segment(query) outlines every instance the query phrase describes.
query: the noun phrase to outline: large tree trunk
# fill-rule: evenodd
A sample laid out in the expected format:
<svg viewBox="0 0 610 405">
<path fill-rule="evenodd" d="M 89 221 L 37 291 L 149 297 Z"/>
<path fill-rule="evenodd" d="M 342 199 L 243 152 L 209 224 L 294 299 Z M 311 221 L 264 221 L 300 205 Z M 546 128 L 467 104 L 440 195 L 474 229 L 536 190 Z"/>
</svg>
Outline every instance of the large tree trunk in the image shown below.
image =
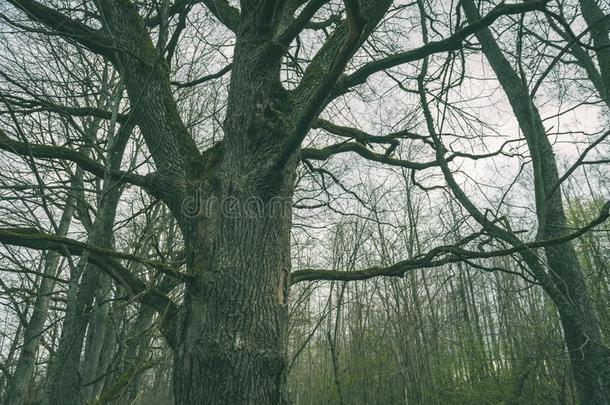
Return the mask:
<svg viewBox="0 0 610 405">
<path fill-rule="evenodd" d="M 176 404 L 223 404 L 278 404 L 283 402 L 282 390 L 285 378 L 287 318 L 286 285 L 290 267 L 289 242 L 289 220 L 274 218 L 218 218 L 215 225 L 220 232 L 198 243 L 215 251 L 208 260 L 195 260 L 192 265 L 198 267 L 203 273 L 200 279 L 188 286 L 188 298 L 181 340 L 175 351 L 174 392 Z"/>
<path fill-rule="evenodd" d="M 352 54 L 381 19 L 392 1 L 362 1 L 362 11 L 368 17 L 365 34 L 361 32 L 363 21 L 355 10 L 349 23 L 341 24 L 310 67 L 301 87 L 290 94 L 281 86 L 280 69 L 287 45 L 274 38 L 280 28 L 283 11 L 290 20 L 293 14 L 285 9 L 285 2 L 241 2 L 239 12 L 224 2 L 214 3 L 236 34 L 222 142 L 201 153 L 187 127 L 181 119 L 170 85 L 168 62 L 156 50 L 136 7 L 129 2 L 99 1 L 105 27 L 122 51 L 114 56 L 131 102 L 131 115 L 138 124 L 157 169 L 151 190 L 166 203 L 180 226 L 185 243 L 188 278 L 176 330 L 165 334 L 174 352 L 173 390 L 176 404 L 276 404 L 285 402 L 287 311 L 287 294 L 290 281 L 290 250 L 291 204 L 295 178 L 298 146 Z"/>
<path fill-rule="evenodd" d="M 290 103 L 279 81 L 280 59 L 268 45 L 267 38 L 246 31 L 237 35 L 223 143 L 206 152 L 209 162 L 216 162 L 210 175 L 200 181 L 195 192 L 199 198 L 199 215 L 193 218 L 183 212 L 181 225 L 188 251 L 187 264 L 195 279 L 187 283 L 183 317 L 175 349 L 174 394 L 176 404 L 280 404 L 286 401 L 284 390 L 286 377 L 287 297 L 291 265 L 290 249 L 291 205 L 296 166 L 294 156 L 277 172 L 269 172 L 281 149 L 281 142 L 292 129 L 277 111 L 290 112 Z"/>
<path fill-rule="evenodd" d="M 545 253 L 549 269 L 551 284 L 540 282 L 557 306 L 564 334 L 565 343 L 571 360 L 572 371 L 581 405 L 604 405 L 610 403 L 610 353 L 602 344 L 599 323 L 596 317 L 576 254 L 571 242 L 545 247 Z M 527 142 L 532 160 L 536 201 L 536 210 L 539 226 L 538 237 L 544 240 L 562 237 L 566 232 L 566 221 L 560 189 L 557 165 L 552 147 L 545 130 L 540 116 L 523 81 L 511 66 L 493 37 L 489 29 L 483 29 L 476 33 L 485 55 L 505 92 L 517 120 Z M 468 18 L 471 22 L 481 18 L 472 0 L 464 0 L 462 4 Z"/>
<path fill-rule="evenodd" d="M 256 170 L 255 157 L 244 159 L 244 153 L 225 151 L 219 178 L 218 192 L 210 192 L 204 202 L 203 215 L 195 221 L 196 226 L 186 240 L 189 256 L 188 260 L 191 274 L 196 274 L 196 279 L 187 284 L 184 313 L 175 351 L 174 392 L 176 404 L 279 404 L 285 402 L 284 388 L 286 363 L 287 299 L 290 271 L 291 197 L 294 177 L 294 164 L 287 171 L 278 185 L 274 179 L 259 178 L 265 171 Z"/>
<path fill-rule="evenodd" d="M 287 319 L 287 292 L 290 270 L 290 200 L 280 199 L 291 193 L 291 185 L 278 194 L 273 193 L 266 196 L 256 192 L 256 183 L 251 183 L 235 162 L 228 161 L 223 165 L 228 167 L 227 186 L 221 186 L 227 193 L 220 199 L 209 200 L 206 217 L 197 221 L 198 227 L 187 241 L 189 248 L 191 270 L 198 278 L 187 285 L 183 323 L 175 353 L 174 392 L 176 404 L 223 404 L 278 404 L 284 402 L 283 388 L 285 379 Z"/>
</svg>

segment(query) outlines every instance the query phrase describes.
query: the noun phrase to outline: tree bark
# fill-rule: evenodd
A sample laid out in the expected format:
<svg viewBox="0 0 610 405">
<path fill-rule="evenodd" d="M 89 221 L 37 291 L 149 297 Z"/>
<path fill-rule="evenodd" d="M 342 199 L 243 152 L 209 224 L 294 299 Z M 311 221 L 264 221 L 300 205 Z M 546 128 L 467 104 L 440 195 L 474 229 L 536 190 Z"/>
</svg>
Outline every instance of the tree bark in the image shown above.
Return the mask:
<svg viewBox="0 0 610 405">
<path fill-rule="evenodd" d="M 289 222 L 266 219 L 224 220 L 216 225 L 222 227 L 221 234 L 211 240 L 203 242 L 203 246 L 210 244 L 216 251 L 210 260 L 192 264 L 205 272 L 199 280 L 189 287 L 180 342 L 175 350 L 174 395 L 177 404 L 207 403 L 212 404 L 228 403 L 237 404 L 279 404 L 285 401 L 283 390 L 285 381 L 287 316 L 286 301 L 286 285 L 290 265 L 288 244 L 289 238 Z"/>
<path fill-rule="evenodd" d="M 198 227 L 187 241 L 189 252 L 189 266 L 196 279 L 188 283 L 181 327 L 174 358 L 174 396 L 177 404 L 209 403 L 256 404 L 279 404 L 285 402 L 284 384 L 285 380 L 287 324 L 287 294 L 290 270 L 290 205 L 284 204 L 276 214 L 277 196 L 287 197 L 292 191 L 291 183 L 294 176 L 290 174 L 281 192 L 266 196 L 257 194 L 249 181 L 241 182 L 247 176 L 243 172 L 236 176 L 230 175 L 226 181 L 231 185 L 221 186 L 226 193 L 223 201 L 230 201 L 240 207 L 247 207 L 250 201 L 260 203 L 261 211 L 232 214 L 220 206 L 210 208 L 209 217 L 198 221 Z M 240 165 L 228 158 L 224 165 L 230 173 L 240 173 L 233 168 Z"/>
<path fill-rule="evenodd" d="M 202 184 L 202 191 L 207 197 L 203 215 L 195 220 L 195 226 L 186 239 L 189 272 L 196 278 L 187 283 L 180 329 L 174 353 L 174 396 L 176 404 L 204 403 L 209 404 L 280 404 L 286 402 L 285 383 L 287 324 L 287 296 L 290 273 L 291 198 L 295 173 L 294 162 L 280 175 L 279 180 L 263 178 L 265 159 L 251 150 L 250 139 L 240 136 L 235 142 L 235 150 L 224 150 L 216 185 Z M 226 136 L 226 142 L 232 142 L 231 136 Z"/>
<path fill-rule="evenodd" d="M 595 54 L 597 58 L 597 63 L 602 84 L 601 88 L 597 88 L 601 97 L 610 109 L 610 17 L 605 14 L 596 0 L 580 0 L 580 4 L 583 16 L 588 27 L 595 47 Z"/>
</svg>

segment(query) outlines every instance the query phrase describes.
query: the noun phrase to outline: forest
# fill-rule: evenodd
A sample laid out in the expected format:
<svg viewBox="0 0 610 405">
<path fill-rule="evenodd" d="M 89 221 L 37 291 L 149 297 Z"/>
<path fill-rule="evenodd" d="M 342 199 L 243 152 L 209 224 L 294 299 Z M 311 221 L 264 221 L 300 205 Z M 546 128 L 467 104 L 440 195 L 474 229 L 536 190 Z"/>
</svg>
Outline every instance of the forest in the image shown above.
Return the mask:
<svg viewBox="0 0 610 405">
<path fill-rule="evenodd" d="M 0 405 L 386 405 L 610 405 L 610 0 L 1 0 L 0 9 Z"/>
</svg>

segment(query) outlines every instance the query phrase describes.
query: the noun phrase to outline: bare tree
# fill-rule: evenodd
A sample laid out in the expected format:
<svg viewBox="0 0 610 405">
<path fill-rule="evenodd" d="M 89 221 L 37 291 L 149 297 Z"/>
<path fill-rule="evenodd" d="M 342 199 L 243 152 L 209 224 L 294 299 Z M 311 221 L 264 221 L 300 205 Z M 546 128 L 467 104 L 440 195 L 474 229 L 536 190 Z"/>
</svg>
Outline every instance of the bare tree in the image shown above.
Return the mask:
<svg viewBox="0 0 610 405">
<path fill-rule="evenodd" d="M 68 105 L 38 97 L 9 99 L 7 104 L 21 109 L 23 117 L 37 111 L 69 117 L 93 117 L 104 122 L 107 138 L 96 159 L 66 143 L 61 146 L 34 140 L 21 129 L 18 118 L 0 136 L 0 148 L 9 153 L 78 167 L 102 183 L 94 221 L 78 215 L 87 235 L 82 241 L 18 226 L 0 228 L 1 243 L 80 257 L 72 275 L 59 344 L 48 369 L 44 404 L 80 403 L 97 398 L 101 384 L 95 387 L 105 343 L 111 281 L 121 293 L 153 309 L 173 359 L 172 392 L 176 404 L 287 404 L 289 295 L 291 284 L 320 280 L 359 281 L 383 276 L 400 277 L 411 271 L 463 262 L 478 268 L 477 261 L 512 255 L 519 256 L 530 269 L 517 275 L 534 278 L 554 300 L 560 313 L 581 402 L 594 404 L 607 402 L 609 376 L 607 350 L 602 344 L 598 325 L 571 241 L 599 225 L 609 216 L 610 205 L 604 205 L 598 216 L 567 233 L 560 190 L 563 179 L 559 176 L 551 144 L 523 81 L 504 57 L 488 28 L 498 20 L 548 10 L 546 0 L 509 4 L 502 2 L 480 17 L 473 1 L 461 1 L 468 22 L 453 22 L 454 12 L 448 12 L 439 32 L 424 0 L 409 5 L 389 0 L 300 1 L 245 0 L 159 1 L 96 0 L 92 2 L 8 0 L 1 16 L 17 37 L 31 38 L 53 49 L 57 41 L 85 58 L 84 64 L 107 63 L 120 78 L 110 102 L 95 106 Z M 296 185 L 304 166 L 315 176 L 331 181 L 360 202 L 364 202 L 323 164 L 348 152 L 380 167 L 407 170 L 413 183 L 427 191 L 449 191 L 468 213 L 473 231 L 446 245 L 438 243 L 403 260 L 361 269 L 291 269 L 291 236 Z M 458 86 L 464 75 L 448 84 L 429 66 L 435 55 L 442 59 L 440 72 L 452 72 L 454 61 L 464 56 L 474 33 L 511 105 L 528 146 L 533 167 L 538 236 L 530 241 L 520 238 L 500 216 L 483 212 L 463 191 L 450 164 L 506 156 L 506 142 L 496 151 L 478 153 L 448 148 L 429 107 L 427 83 L 439 80 L 441 89 L 435 100 L 443 100 L 449 88 Z M 183 243 L 182 262 L 172 261 L 159 252 L 159 261 L 114 249 L 112 241 L 117 208 L 123 187 L 133 186 L 164 203 L 178 227 Z M 327 120 L 342 102 L 375 82 L 372 77 L 382 75 L 403 92 L 416 96 L 415 123 L 382 136 Z M 210 61 L 225 60 L 219 70 L 185 81 L 185 57 L 201 52 L 198 44 L 207 41 L 193 21 L 205 17 L 206 24 L 227 33 L 208 49 Z M 191 89 L 218 80 L 231 71 L 227 85 L 210 93 L 213 121 L 200 126 L 190 117 L 198 115 L 177 94 L 194 99 L 208 94 Z M 402 13 L 409 13 L 422 35 L 423 44 L 409 49 L 394 46 L 388 24 L 403 24 Z M 595 38 L 601 77 L 606 53 L 607 29 L 598 30 L 599 10 L 583 1 Z M 121 159 L 129 145 L 136 145 L 141 135 L 148 174 L 139 174 L 134 160 L 126 171 Z M 167 288 L 158 279 L 142 276 L 126 263 L 134 263 L 175 280 Z M 423 184 L 416 175 L 429 171 L 444 177 L 445 185 Z M 403 145 L 419 144 L 422 151 L 407 159 L 400 156 Z M 142 319 L 134 321 L 135 334 L 153 316 L 141 311 Z M 314 128 L 328 135 L 324 140 L 307 138 Z M 468 280 L 464 280 L 462 303 L 469 307 Z M 392 69 L 415 67 L 399 80 Z M 544 248 L 550 272 L 534 250 Z M 98 92 L 98 81 L 92 78 L 86 90 Z M 83 352 L 91 367 L 79 370 Z M 19 88 L 19 80 L 7 74 L 7 82 Z M 337 355 L 333 354 L 338 388 Z M 450 113 L 437 114 L 443 121 Z M 338 342 L 331 333 L 332 348 Z"/>
</svg>

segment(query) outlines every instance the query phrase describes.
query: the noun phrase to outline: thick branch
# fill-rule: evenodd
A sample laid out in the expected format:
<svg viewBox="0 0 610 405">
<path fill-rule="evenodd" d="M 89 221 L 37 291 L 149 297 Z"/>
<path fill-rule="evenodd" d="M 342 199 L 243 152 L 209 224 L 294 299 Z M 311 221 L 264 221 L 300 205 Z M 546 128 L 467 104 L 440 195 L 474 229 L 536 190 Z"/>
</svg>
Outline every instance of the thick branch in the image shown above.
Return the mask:
<svg viewBox="0 0 610 405">
<path fill-rule="evenodd" d="M 313 59 L 312 64 L 317 63 L 316 59 L 323 58 L 329 58 L 325 72 L 312 83 L 308 83 L 312 88 L 306 91 L 307 95 L 302 94 L 297 98 L 302 98 L 302 108 L 298 109 L 295 118 L 296 123 L 294 132 L 288 139 L 282 149 L 278 159 L 272 167 L 272 174 L 277 171 L 282 170 L 294 152 L 300 147 L 301 143 L 309 130 L 312 122 L 323 108 L 326 100 L 351 58 L 361 44 L 365 34 L 365 26 L 377 25 L 377 20 L 369 21 L 362 13 L 359 0 L 344 0 L 347 18 L 345 25 L 341 30 L 345 34 L 332 37 L 323 49 L 318 53 L 322 56 Z M 307 73 L 299 87 L 301 90 L 303 85 L 307 80 Z M 336 42 L 339 37 L 341 42 Z"/>
<path fill-rule="evenodd" d="M 236 31 L 239 25 L 240 19 L 240 13 L 238 9 L 230 5 L 228 1 L 224 0 L 202 0 L 202 1 L 212 14 L 224 25 L 232 31 Z"/>
<path fill-rule="evenodd" d="M 204 76 L 194 80 L 186 82 L 182 82 L 172 81 L 171 83 L 177 87 L 180 88 L 192 87 L 214 79 L 220 78 L 230 71 L 232 67 L 232 63 L 230 63 L 217 72 L 209 75 Z"/>
<path fill-rule="evenodd" d="M 93 52 L 104 56 L 112 61 L 115 49 L 112 39 L 106 36 L 102 31 L 94 29 L 84 24 L 74 20 L 57 11 L 38 2 L 33 0 L 6 0 L 25 13 L 33 20 L 41 23 L 63 37 L 75 41 L 84 46 Z"/>
<path fill-rule="evenodd" d="M 0 92 L 0 98 L 6 103 L 24 110 L 19 112 L 24 114 L 28 114 L 43 111 L 55 112 L 62 116 L 83 117 L 94 117 L 109 120 L 113 119 L 113 112 L 95 107 L 71 107 L 55 103 L 44 99 L 40 99 L 32 93 L 29 94 L 36 99 L 28 99 L 10 94 L 6 93 Z M 116 122 L 124 123 L 130 115 L 123 113 L 118 113 L 116 116 Z M 4 77 L 9 82 L 16 84 L 15 80 L 0 72 L 0 76 Z M 0 115 L 6 111 L 0 110 Z"/>
<path fill-rule="evenodd" d="M 601 96 L 605 98 L 606 103 L 610 106 L 610 20 L 608 15 L 604 15 L 603 11 L 595 0 L 580 0 L 583 16 L 591 33 L 599 66 L 600 72 L 604 85 L 604 91 Z"/>
<path fill-rule="evenodd" d="M 348 142 L 328 146 L 321 149 L 305 148 L 301 151 L 301 159 L 320 160 L 326 160 L 337 154 L 351 152 L 356 153 L 365 159 L 382 163 L 389 165 L 416 170 L 422 170 L 433 167 L 438 165 L 436 161 L 424 162 L 414 162 L 390 157 L 384 154 L 374 152 L 366 148 L 363 144 L 356 142 Z"/>
<path fill-rule="evenodd" d="M 366 159 L 389 165 L 416 170 L 422 170 L 433 167 L 440 166 L 437 160 L 426 162 L 415 162 L 389 157 L 391 148 L 383 154 L 373 152 L 360 142 L 348 142 L 331 145 L 320 149 L 310 148 L 304 148 L 301 152 L 301 159 L 326 160 L 337 154 L 351 152 L 356 153 Z M 447 163 L 459 158 L 465 158 L 475 160 L 487 158 L 502 154 L 510 156 L 503 151 L 504 147 L 514 141 L 506 141 L 497 151 L 484 154 L 471 154 L 463 152 L 454 152 L 444 159 Z"/>
<path fill-rule="evenodd" d="M 401 277 L 406 273 L 410 271 L 425 268 L 436 267 L 451 263 L 475 259 L 486 259 L 510 255 L 528 250 L 554 245 L 562 244 L 577 238 L 606 221 L 610 216 L 610 202 L 607 202 L 602 208 L 598 217 L 585 226 L 576 231 L 559 238 L 547 240 L 536 241 L 509 248 L 489 252 L 465 250 L 455 245 L 441 246 L 433 249 L 426 254 L 399 262 L 387 267 L 376 266 L 361 270 L 351 271 L 317 270 L 313 269 L 299 270 L 292 273 L 291 284 L 307 281 L 326 280 L 351 281 L 365 280 L 377 277 Z"/>
<path fill-rule="evenodd" d="M 311 19 L 322 6 L 328 2 L 328 0 L 310 0 L 301 12 L 283 32 L 277 37 L 277 41 L 285 46 L 289 46 L 292 41 L 306 28 Z"/>
<path fill-rule="evenodd" d="M 183 281 L 187 280 L 189 276 L 166 264 L 158 261 L 146 259 L 140 257 L 132 254 L 109 250 L 71 239 L 48 234 L 29 228 L 0 228 L 0 242 L 20 246 L 38 249 L 38 246 L 45 245 L 44 250 L 55 250 L 61 253 L 67 251 L 74 255 L 79 255 L 86 251 L 108 258 L 132 261 L 157 270 L 165 274 Z"/>
<path fill-rule="evenodd" d="M 101 249 L 81 242 L 40 232 L 34 229 L 0 228 L 0 243 L 40 250 L 52 250 L 62 254 L 81 255 L 87 251 L 87 259 L 105 272 L 124 288 L 131 297 L 154 308 L 161 316 L 163 320 L 163 331 L 171 345 L 174 339 L 175 329 L 175 323 L 178 311 L 176 304 L 167 296 L 148 286 L 118 262 L 115 258 L 127 258 L 132 259 L 136 256 Z M 156 269 L 162 266 L 168 272 L 170 268 L 165 265 L 155 264 Z M 150 264 L 149 260 L 139 259 L 141 263 Z M 174 270 L 170 270 L 173 275 L 178 273 Z"/>
<path fill-rule="evenodd" d="M 117 57 L 120 63 L 116 64 L 124 81 L 132 109 L 131 115 L 139 127 L 156 166 L 160 177 L 173 182 L 173 210 L 185 192 L 185 182 L 179 181 L 189 177 L 201 158 L 195 142 L 181 118 L 172 91 L 169 78 L 169 67 L 154 45 L 137 9 L 131 2 L 121 1 L 99 0 L 101 10 L 105 16 L 105 29 L 112 33 L 113 37 L 123 50 Z"/>
<path fill-rule="evenodd" d="M 84 170 L 101 178 L 107 173 L 106 167 L 86 155 L 66 147 L 45 145 L 33 144 L 12 140 L 0 129 L 0 149 L 12 153 L 24 156 L 31 156 L 37 158 L 66 160 L 75 163 Z M 111 170 L 107 172 L 114 178 L 122 182 L 137 185 L 147 190 L 156 195 L 155 188 L 155 175 L 151 174 L 143 176 L 134 173 L 117 170 L 115 171 Z"/>
<path fill-rule="evenodd" d="M 443 40 L 430 42 L 418 48 L 401 53 L 389 56 L 379 60 L 368 63 L 358 69 L 353 73 L 342 78 L 337 85 L 333 93 L 334 97 L 340 95 L 346 92 L 350 88 L 365 83 L 368 78 L 373 74 L 402 64 L 419 60 L 427 56 L 437 53 L 457 50 L 462 47 L 463 41 L 469 36 L 480 30 L 489 26 L 499 18 L 506 15 L 517 14 L 535 10 L 543 10 L 548 0 L 537 0 L 533 1 L 528 1 L 518 4 L 501 4 L 497 6 L 485 16 L 463 28 Z"/>
<path fill-rule="evenodd" d="M 355 139 L 365 144 L 369 143 L 384 144 L 388 144 L 395 148 L 399 145 L 398 139 L 405 138 L 411 138 L 424 139 L 426 138 L 404 131 L 381 136 L 376 136 L 365 132 L 360 129 L 338 125 L 323 119 L 317 119 L 312 123 L 312 128 L 316 129 L 317 128 L 322 129 L 328 132 L 342 137 Z"/>
</svg>

